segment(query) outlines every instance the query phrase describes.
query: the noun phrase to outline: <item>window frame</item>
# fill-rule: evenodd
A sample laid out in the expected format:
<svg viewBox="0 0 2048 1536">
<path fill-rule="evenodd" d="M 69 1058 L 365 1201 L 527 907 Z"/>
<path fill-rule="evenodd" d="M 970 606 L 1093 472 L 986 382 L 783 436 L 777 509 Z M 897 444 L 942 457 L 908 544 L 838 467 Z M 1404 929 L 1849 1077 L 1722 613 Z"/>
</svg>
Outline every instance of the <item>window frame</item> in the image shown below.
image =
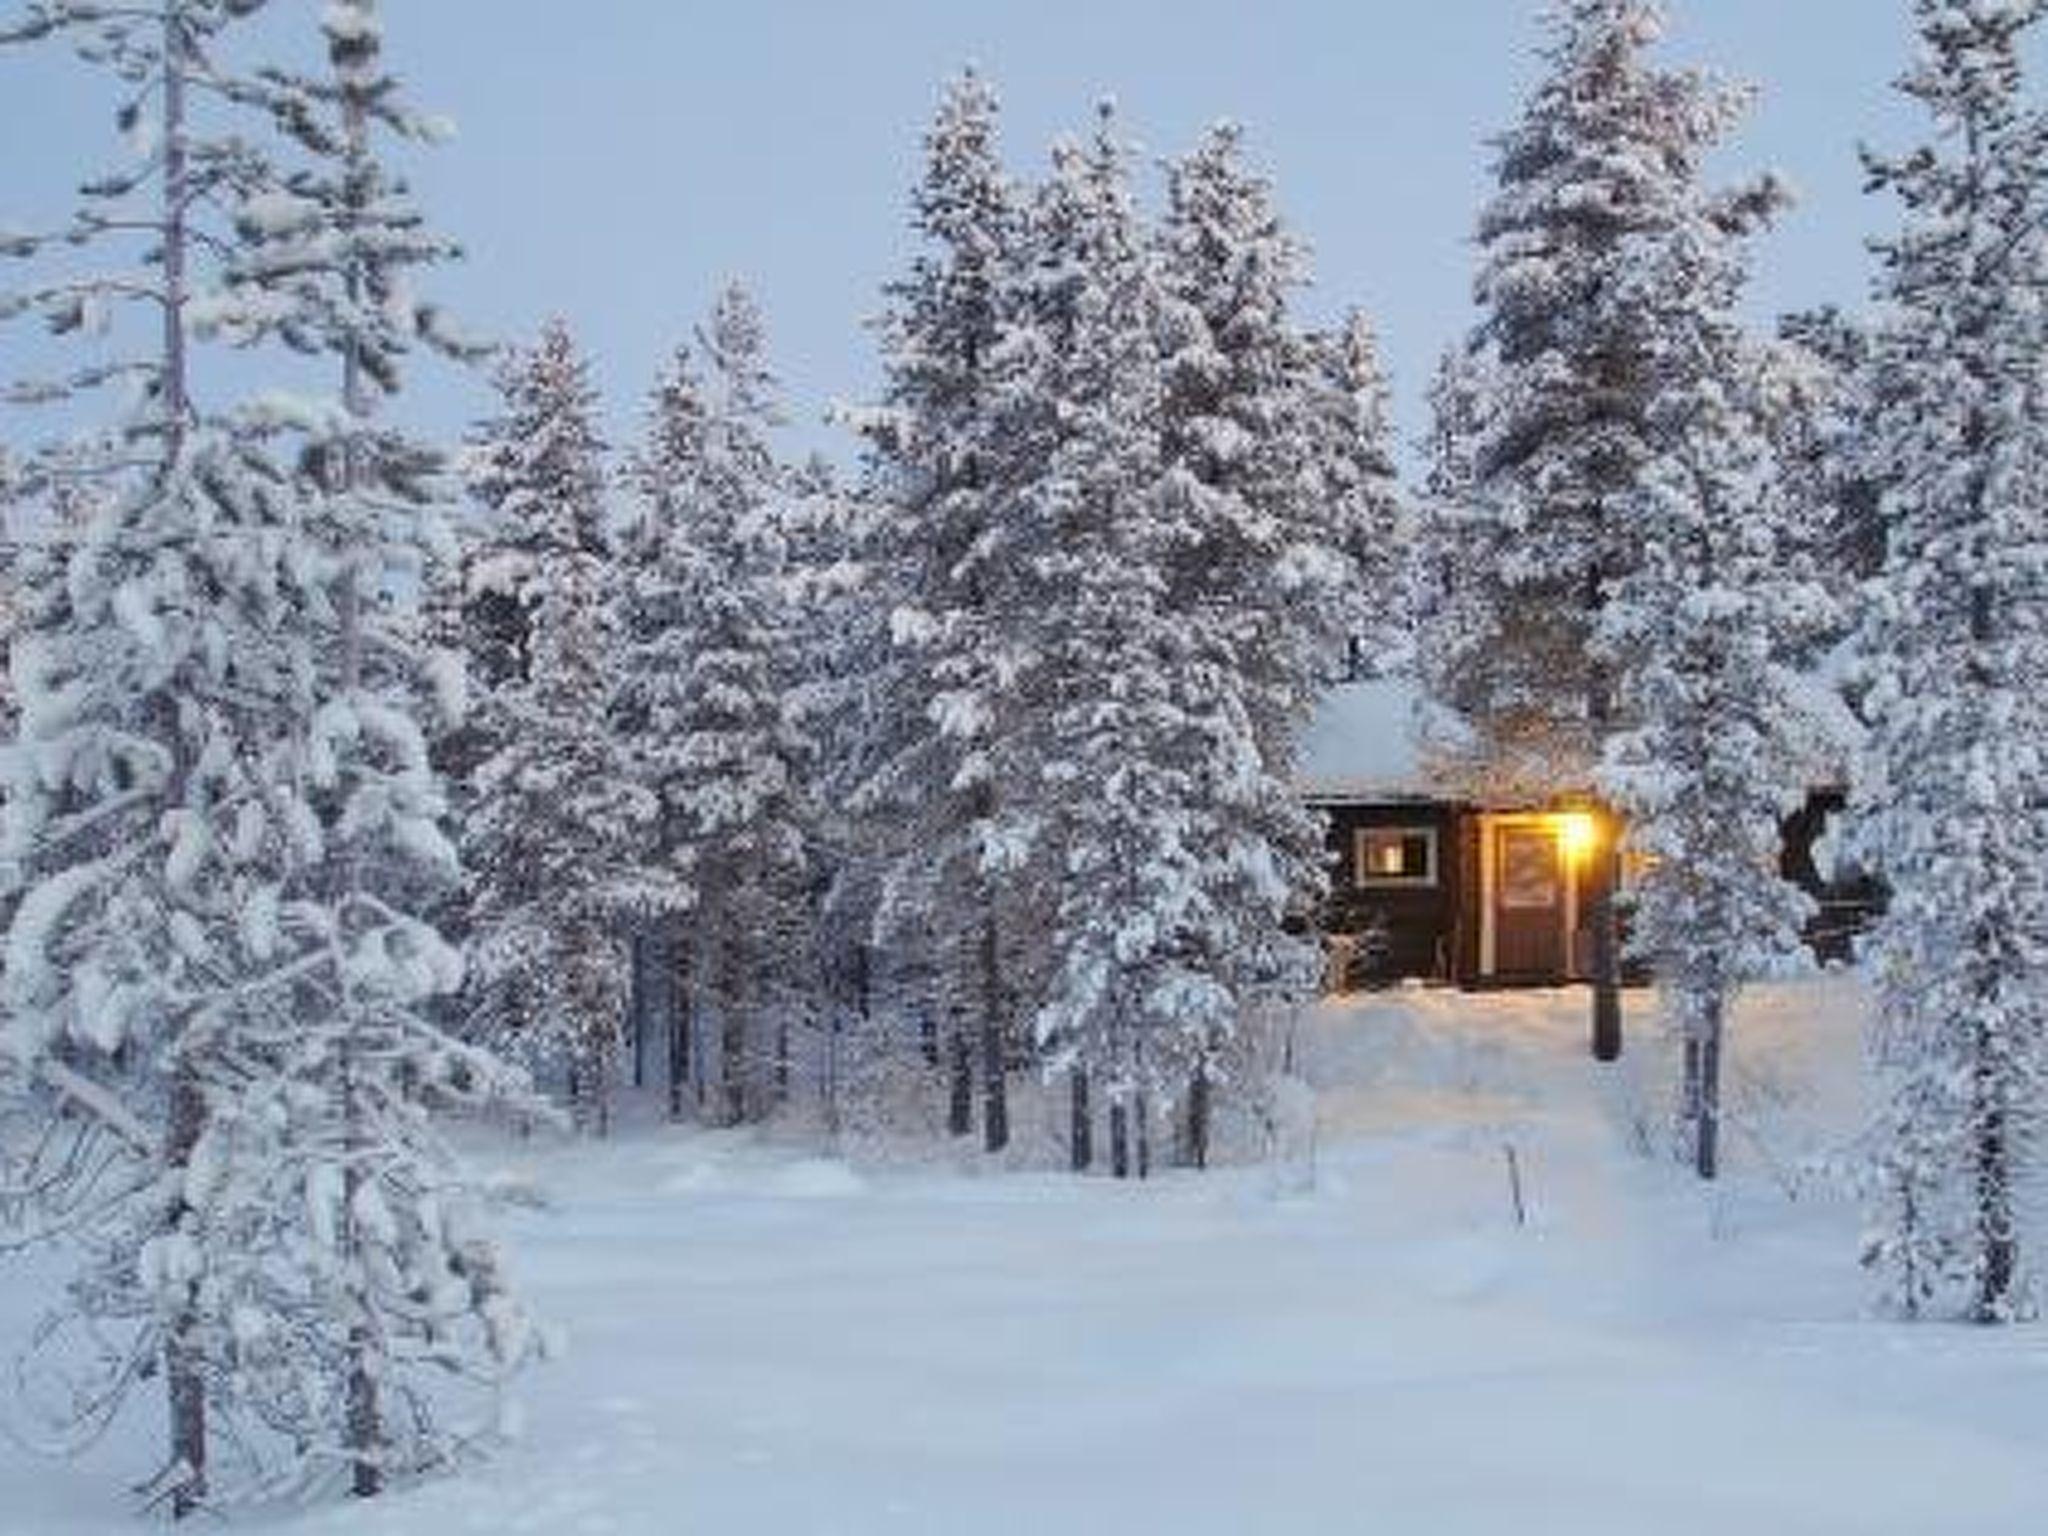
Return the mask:
<svg viewBox="0 0 2048 1536">
<path fill-rule="evenodd" d="M 1357 889 L 1424 890 L 1438 888 L 1441 877 L 1440 853 L 1441 849 L 1440 829 L 1432 824 L 1404 824 L 1358 826 L 1354 831 L 1352 870 L 1354 885 Z M 1419 875 L 1390 875 L 1372 873 L 1368 859 L 1368 848 L 1373 839 L 1398 839 L 1404 841 L 1416 837 L 1423 839 L 1425 850 L 1425 871 Z"/>
</svg>

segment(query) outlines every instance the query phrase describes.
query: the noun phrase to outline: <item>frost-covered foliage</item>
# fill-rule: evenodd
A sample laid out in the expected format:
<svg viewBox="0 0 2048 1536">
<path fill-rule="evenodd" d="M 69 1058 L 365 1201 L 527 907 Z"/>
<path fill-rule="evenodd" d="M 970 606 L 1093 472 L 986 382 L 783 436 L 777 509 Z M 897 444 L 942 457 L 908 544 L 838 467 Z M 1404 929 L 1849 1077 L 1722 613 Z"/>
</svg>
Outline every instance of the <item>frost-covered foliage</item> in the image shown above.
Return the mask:
<svg viewBox="0 0 2048 1536">
<path fill-rule="evenodd" d="M 1349 594 L 1336 595 L 1335 617 L 1349 617 L 1347 672 L 1356 677 L 1382 675 L 1405 668 L 1412 659 L 1413 528 L 1404 503 L 1394 458 L 1390 394 L 1374 326 L 1364 312 L 1352 309 L 1333 331 L 1308 336 L 1317 374 L 1307 411 L 1314 447 L 1310 505 L 1324 523 L 1322 536 L 1351 571 Z M 1324 648 L 1318 646 L 1312 662 L 1319 669 L 1328 664 Z"/>
<path fill-rule="evenodd" d="M 473 978 L 468 1015 L 474 1037 L 563 1071 L 571 1102 L 606 1127 L 627 989 L 627 951 L 619 925 L 627 894 L 619 877 L 655 816 L 650 796 L 631 778 L 624 748 L 611 728 L 611 701 L 620 666 L 619 565 L 606 521 L 605 476 L 594 420 L 596 394 L 566 325 L 555 320 L 532 348 L 507 360 L 499 376 L 504 413 L 483 428 L 472 458 L 472 487 L 489 520 L 467 569 L 471 592 L 499 599 L 474 637 L 481 648 L 478 725 L 488 749 L 472 773 L 462 852 L 471 883 L 468 910 Z"/>
<path fill-rule="evenodd" d="M 1131 155 L 1107 107 L 1087 144 L 1060 144 L 1037 211 L 1043 278 L 1027 390 L 1049 403 L 1043 466 L 1025 488 L 1026 517 L 1041 534 L 1031 567 L 1049 595 L 1031 636 L 1045 676 L 1028 741 L 1031 806 L 1060 862 L 1050 943 L 1052 972 L 1037 1028 L 1055 1063 L 1073 1062 L 1109 1101 L 1112 1164 L 1119 1173 L 1148 1163 L 1150 1110 L 1163 1083 L 1183 1081 L 1171 1057 L 1181 1036 L 1205 1040 L 1230 1026 L 1229 992 L 1189 942 L 1210 912 L 1209 822 L 1192 813 L 1203 797 L 1196 778 L 1210 766 L 1201 701 L 1180 692 L 1191 670 L 1173 664 L 1192 638 L 1168 610 L 1175 526 L 1165 507 L 1160 423 L 1164 400 L 1155 336 L 1160 298 L 1131 181 Z"/>
<path fill-rule="evenodd" d="M 1628 512 L 1653 455 L 1646 413 L 1655 382 L 1655 308 L 1648 255 L 1676 233 L 1698 203 L 1701 163 L 1732 122 L 1743 96 L 1696 72 L 1655 67 L 1646 56 L 1662 30 L 1660 9 L 1648 0 L 1562 0 L 1547 13 L 1542 75 L 1518 123 L 1496 141 L 1496 192 L 1479 219 L 1478 323 L 1438 402 L 1437 460 L 1423 522 L 1426 619 L 1418 632 L 1420 670 L 1431 695 L 1465 721 L 1482 767 L 1533 781 L 1515 787 L 1540 791 L 1584 783 L 1614 707 L 1612 678 L 1588 642 L 1613 585 L 1633 567 L 1639 544 Z M 1775 196 L 1767 182 L 1721 200 L 1729 209 Z"/>
<path fill-rule="evenodd" d="M 1933 116 L 1933 140 L 1898 158 L 1870 160 L 1872 181 L 1898 195 L 1906 215 L 1901 233 L 1878 245 L 1886 320 L 1871 339 L 1866 443 L 1887 538 L 1883 570 L 1872 586 L 1860 643 L 1870 673 L 1868 754 L 1856 796 L 1859 850 L 1892 895 L 1871 949 L 1881 1004 L 1873 1051 L 1887 1090 L 1873 1134 L 1877 1202 L 1868 1255 L 1906 1313 L 1963 1311 L 1984 1322 L 2010 1317 L 2025 1303 L 2018 1192 L 2036 1168 L 2048 1085 L 2048 793 L 2043 683 L 2048 670 L 2048 557 L 2041 506 L 2048 475 L 2048 398 L 2044 398 L 2042 288 L 2048 277 L 2048 237 L 2043 234 L 2048 144 L 2038 112 L 2022 102 L 2022 55 L 2048 7 L 2038 0 L 1917 0 L 1920 52 L 1902 87 Z"/>
<path fill-rule="evenodd" d="M 877 933 L 927 1021 L 927 1050 L 950 1069 L 952 1130 L 970 1130 L 977 1071 L 988 1147 L 1005 1141 L 1005 1062 L 1036 1045 L 1047 1067 L 1075 1067 L 1072 1151 L 1077 1167 L 1093 1159 L 1091 1089 L 1107 1098 L 1118 1170 L 1144 1164 L 1152 1112 L 1183 1107 L 1181 1154 L 1202 1158 L 1211 1086 L 1230 1075 L 1235 1025 L 1256 994 L 1302 984 L 1310 956 L 1284 919 L 1319 888 L 1322 834 L 1290 787 L 1294 740 L 1363 626 L 1361 566 L 1393 570 L 1399 518 L 1385 436 L 1384 394 L 1368 326 L 1354 317 L 1338 335 L 1310 337 L 1289 314 L 1307 262 L 1228 123 L 1170 168 L 1165 218 L 1148 222 L 1110 110 L 1088 145 L 1060 145 L 1048 181 L 1024 198 L 997 163 L 992 92 L 971 74 L 951 87 L 932 133 L 916 211 L 928 250 L 892 293 L 882 328 L 889 385 L 881 406 L 856 418 L 869 443 L 866 606 L 889 624 L 862 681 L 856 805 L 879 868 Z"/>
<path fill-rule="evenodd" d="M 770 433 L 780 417 L 760 313 L 743 288 L 724 291 L 698 341 L 709 379 L 682 350 L 655 395 L 650 437 L 634 475 L 643 498 L 632 621 L 619 702 L 638 788 L 660 806 L 658 829 L 634 873 L 636 907 L 676 922 L 691 1031 L 680 1038 L 701 1094 L 715 1088 L 715 1118 L 729 1124 L 762 1115 L 787 1079 L 788 1029 L 807 998 L 809 868 L 800 791 L 811 755 L 794 704 L 797 616 L 788 586 L 790 478 L 775 458 Z"/>
<path fill-rule="evenodd" d="M 180 1515 L 281 1483 L 319 1483 L 352 1464 L 358 1490 L 452 1454 L 420 1372 L 499 1377 L 528 1353 L 526 1328 L 459 1168 L 431 1131 L 430 1110 L 518 1093 L 516 1078 L 432 1030 L 421 1008 L 460 977 L 460 960 L 409 903 L 454 870 L 407 685 L 411 662 L 391 617 L 394 586 L 418 576 L 425 451 L 368 428 L 355 380 L 395 386 L 395 358 L 426 331 L 391 288 L 424 255 L 369 150 L 369 125 L 400 126 L 377 56 L 375 8 L 356 0 L 326 8 L 327 73 L 223 73 L 229 23 L 258 5 L 166 2 L 143 10 L 37 5 L 9 38 L 61 37 L 115 71 L 136 162 L 91 184 L 63 246 L 140 237 L 151 258 L 111 279 L 61 274 L 31 291 L 28 306 L 64 328 L 92 329 L 97 301 L 132 293 L 163 319 L 159 345 L 130 364 L 87 367 L 63 385 L 139 377 L 142 404 L 92 443 L 39 457 L 36 472 L 61 506 L 71 476 L 99 487 L 50 530 L 24 574 L 26 623 L 12 659 L 23 711 L 6 759 L 5 879 L 19 897 L 6 942 L 4 1065 L 16 1209 L 82 1250 L 83 1264 L 39 1339 L 32 1379 L 63 1381 L 58 1418 L 86 1435 L 117 1410 L 136 1381 L 159 1375 L 170 1393 L 171 1455 L 150 1489 Z M 342 399 L 260 396 L 231 411 L 204 406 L 194 339 L 219 334 L 249 346 L 273 336 L 332 363 Z"/>
<path fill-rule="evenodd" d="M 1652 243 L 1636 247 L 1630 270 L 1644 310 L 1643 459 L 1634 491 L 1619 503 L 1636 544 L 1631 566 L 1608 584 L 1594 641 L 1625 725 L 1608 739 L 1598 783 L 1627 823 L 1626 840 L 1638 863 L 1630 947 L 1655 971 L 1668 1021 L 1685 1042 L 1682 1121 L 1698 1173 L 1717 1172 L 1723 1031 L 1739 986 L 1795 965 L 1811 901 L 1777 872 L 1783 818 L 1804 800 L 1806 770 L 1818 755 L 1800 729 L 1807 685 L 1793 667 L 1812 637 L 1831 628 L 1834 610 L 1795 526 L 1772 426 L 1789 408 L 1775 354 L 1745 337 L 1735 313 L 1745 272 L 1741 241 L 1768 207 L 1695 198 Z"/>
<path fill-rule="evenodd" d="M 873 856 L 881 860 L 876 935 L 922 979 L 905 1003 L 947 1026 L 955 1134 L 970 1130 L 972 1062 L 979 1061 L 985 1145 L 993 1151 L 1009 1140 L 1004 1070 L 1019 1027 L 999 969 L 1007 928 L 1025 920 L 1034 879 L 1034 827 L 1005 803 L 1026 772 L 1016 753 L 1015 715 L 1039 665 L 1029 633 L 1030 552 L 1021 545 L 1015 502 L 1028 451 L 1027 421 L 1051 406 L 1016 392 L 1021 361 L 1011 338 L 1031 257 L 1028 221 L 997 153 L 997 100 L 987 82 L 970 72 L 949 86 L 925 143 L 925 170 L 913 200 L 913 228 L 924 244 L 907 275 L 890 285 L 880 328 L 885 383 L 881 405 L 854 420 L 868 445 L 868 495 L 874 510 L 865 552 L 874 611 L 887 616 L 887 644 L 872 651 L 857 799 Z"/>
<path fill-rule="evenodd" d="M 1158 311 L 1159 435 L 1160 603 L 1167 626 L 1180 632 L 1158 658 L 1186 715 L 1183 740 L 1158 744 L 1191 779 L 1176 799 L 1201 818 L 1206 849 L 1203 908 L 1178 938 L 1222 994 L 1217 1018 L 1191 1018 L 1165 1037 L 1161 1075 L 1188 1085 L 1192 1154 L 1203 1157 L 1209 1085 L 1219 1073 L 1232 1025 L 1257 987 L 1304 987 L 1314 967 L 1309 947 L 1283 930 L 1287 908 L 1320 892 L 1321 821 L 1298 802 L 1292 782 L 1294 744 L 1325 689 L 1338 679 L 1366 612 L 1357 556 L 1372 547 L 1381 572 L 1392 571 L 1396 507 L 1387 455 L 1384 391 L 1368 325 L 1355 315 L 1340 335 L 1312 343 L 1291 320 L 1289 298 L 1308 280 L 1305 253 L 1278 216 L 1269 184 L 1246 165 L 1240 129 L 1225 122 L 1169 168 L 1168 203 L 1150 261 Z"/>
</svg>

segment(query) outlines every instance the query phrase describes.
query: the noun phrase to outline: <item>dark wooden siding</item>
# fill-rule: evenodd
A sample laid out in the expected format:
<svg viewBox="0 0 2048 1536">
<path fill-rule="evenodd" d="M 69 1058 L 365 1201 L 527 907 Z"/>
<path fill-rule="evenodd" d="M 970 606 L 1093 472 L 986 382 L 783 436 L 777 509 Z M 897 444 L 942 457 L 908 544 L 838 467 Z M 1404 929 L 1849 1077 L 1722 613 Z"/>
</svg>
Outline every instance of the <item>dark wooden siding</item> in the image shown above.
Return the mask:
<svg viewBox="0 0 2048 1536">
<path fill-rule="evenodd" d="M 1323 918 L 1327 934 L 1352 938 L 1355 944 L 1349 984 L 1368 985 L 1409 977 L 1452 979 L 1465 859 L 1457 833 L 1459 818 L 1453 808 L 1438 803 L 1325 804 L 1332 893 Z M 1360 885 L 1357 879 L 1358 833 L 1369 828 L 1427 828 L 1435 835 L 1435 879 L 1433 884 Z"/>
</svg>

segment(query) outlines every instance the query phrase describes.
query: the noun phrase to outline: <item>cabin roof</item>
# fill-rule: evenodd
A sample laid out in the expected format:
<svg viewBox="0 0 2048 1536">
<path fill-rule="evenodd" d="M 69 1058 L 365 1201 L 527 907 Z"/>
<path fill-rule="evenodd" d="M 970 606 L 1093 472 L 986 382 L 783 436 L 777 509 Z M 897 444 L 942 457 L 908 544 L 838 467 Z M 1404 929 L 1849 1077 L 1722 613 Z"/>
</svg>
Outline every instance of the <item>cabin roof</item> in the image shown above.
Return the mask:
<svg viewBox="0 0 2048 1536">
<path fill-rule="evenodd" d="M 1424 799 L 1441 798 L 1442 790 L 1424 770 L 1418 737 L 1417 692 L 1413 683 L 1402 678 L 1340 684 L 1326 695 L 1303 738 L 1296 779 L 1297 789 L 1305 799 L 1334 801 Z"/>
<path fill-rule="evenodd" d="M 1303 737 L 1294 784 L 1303 799 L 1320 802 L 1433 801 L 1460 798 L 1440 767 L 1434 767 L 1422 744 L 1422 701 L 1414 680 L 1396 677 L 1341 684 L 1327 692 Z M 1849 665 L 1838 652 L 1795 680 L 1798 712 L 1792 739 L 1810 789 L 1841 785 L 1865 731 L 1843 693 Z"/>
</svg>

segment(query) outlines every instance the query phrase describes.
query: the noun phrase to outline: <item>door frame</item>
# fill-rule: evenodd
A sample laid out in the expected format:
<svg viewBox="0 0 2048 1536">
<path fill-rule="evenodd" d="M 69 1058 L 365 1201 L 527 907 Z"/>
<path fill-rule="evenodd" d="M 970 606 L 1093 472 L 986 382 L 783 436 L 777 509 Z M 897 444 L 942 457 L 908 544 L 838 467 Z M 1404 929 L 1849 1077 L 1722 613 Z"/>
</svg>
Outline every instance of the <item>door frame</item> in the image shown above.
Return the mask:
<svg viewBox="0 0 2048 1536">
<path fill-rule="evenodd" d="M 1497 976 L 1498 842 L 1501 830 L 1540 830 L 1551 834 L 1557 845 L 1556 853 L 1563 899 L 1558 904 L 1560 923 L 1558 981 L 1569 981 L 1578 974 L 1574 942 L 1579 924 L 1580 890 L 1580 863 L 1566 846 L 1561 818 L 1558 813 L 1525 811 L 1506 813 L 1478 813 L 1479 976 L 1484 980 Z"/>
</svg>

